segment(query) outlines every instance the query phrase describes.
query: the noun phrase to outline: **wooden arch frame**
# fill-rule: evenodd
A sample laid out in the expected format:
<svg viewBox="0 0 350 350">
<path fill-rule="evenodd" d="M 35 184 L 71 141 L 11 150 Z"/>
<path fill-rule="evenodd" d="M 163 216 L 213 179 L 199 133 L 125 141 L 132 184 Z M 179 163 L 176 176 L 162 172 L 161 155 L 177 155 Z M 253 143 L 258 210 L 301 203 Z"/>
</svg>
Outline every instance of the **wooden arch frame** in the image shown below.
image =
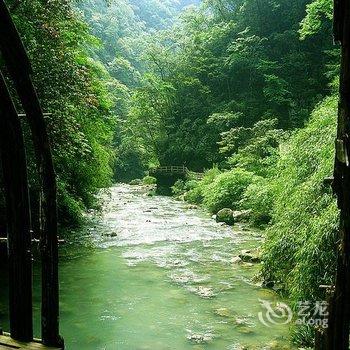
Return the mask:
<svg viewBox="0 0 350 350">
<path fill-rule="evenodd" d="M 0 52 L 25 113 L 29 124 L 36 156 L 36 161 L 41 183 L 41 226 L 40 238 L 42 273 L 42 295 L 41 330 L 42 341 L 44 345 L 63 348 L 63 341 L 59 334 L 59 301 L 58 268 L 57 213 L 57 186 L 50 144 L 43 113 L 31 77 L 31 66 L 25 49 L 4 0 L 0 0 Z M 30 217 L 26 158 L 21 123 L 2 74 L 0 74 L 0 148 L 2 156 L 8 223 L 9 279 L 10 329 L 12 338 L 27 342 L 33 340 L 32 301 L 32 273 L 31 250 Z"/>
</svg>

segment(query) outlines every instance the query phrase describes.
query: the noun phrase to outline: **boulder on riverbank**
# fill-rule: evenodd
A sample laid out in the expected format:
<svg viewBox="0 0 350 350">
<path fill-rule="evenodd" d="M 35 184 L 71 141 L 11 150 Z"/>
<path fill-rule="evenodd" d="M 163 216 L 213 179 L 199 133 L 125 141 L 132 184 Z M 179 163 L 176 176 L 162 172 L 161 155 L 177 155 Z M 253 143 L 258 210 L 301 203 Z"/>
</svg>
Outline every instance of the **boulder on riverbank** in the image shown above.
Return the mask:
<svg viewBox="0 0 350 350">
<path fill-rule="evenodd" d="M 239 253 L 239 258 L 244 262 L 253 263 L 257 263 L 261 262 L 261 254 L 259 250 L 257 249 L 253 250 L 242 250 L 240 254 Z"/>
<path fill-rule="evenodd" d="M 225 209 L 221 209 L 216 215 L 216 222 L 220 223 L 221 222 L 225 223 L 228 225 L 234 225 L 235 221 L 233 216 L 233 212 L 232 210 L 228 208 L 223 208 Z"/>
<path fill-rule="evenodd" d="M 247 210 L 235 211 L 232 212 L 232 216 L 233 216 L 235 222 L 248 222 L 250 219 L 252 214 L 252 210 L 250 209 Z"/>
</svg>

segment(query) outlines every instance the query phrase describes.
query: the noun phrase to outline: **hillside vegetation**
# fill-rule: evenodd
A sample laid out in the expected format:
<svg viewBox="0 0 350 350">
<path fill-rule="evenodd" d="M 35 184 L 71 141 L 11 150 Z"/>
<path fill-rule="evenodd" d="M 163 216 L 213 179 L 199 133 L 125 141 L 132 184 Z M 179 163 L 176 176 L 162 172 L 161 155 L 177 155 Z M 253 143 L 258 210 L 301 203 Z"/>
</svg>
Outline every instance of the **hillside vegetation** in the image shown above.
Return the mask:
<svg viewBox="0 0 350 350">
<path fill-rule="evenodd" d="M 207 0 L 203 1 L 175 0 L 85 0 L 18 1 L 8 0 L 8 4 L 33 64 L 34 80 L 44 111 L 52 114 L 47 119 L 54 155 L 59 187 L 59 214 L 62 226 L 82 224 L 84 210 L 96 206 L 94 196 L 100 188 L 109 186 L 115 181 L 128 181 L 146 176 L 149 168 L 160 165 L 184 165 L 194 172 L 204 172 L 203 178 L 176 183 L 173 193 L 190 202 L 202 205 L 213 214 L 224 208 L 250 211 L 250 224 L 266 229 L 262 274 L 265 280 L 294 302 L 324 300 L 325 296 L 319 286 L 333 282 L 338 220 L 338 212 L 333 194 L 323 180 L 332 175 L 338 94 L 339 50 L 332 42 L 332 0 Z M 32 147 L 26 131 L 33 208 L 38 207 L 38 194 Z M 294 338 L 300 344 L 311 345 L 312 329 L 297 329 Z M 0 195 L 0 223 L 4 223 L 4 202 Z M 37 223 L 38 213 L 34 210 L 34 227 Z M 154 179 L 147 177 L 144 183 L 153 183 Z"/>
</svg>

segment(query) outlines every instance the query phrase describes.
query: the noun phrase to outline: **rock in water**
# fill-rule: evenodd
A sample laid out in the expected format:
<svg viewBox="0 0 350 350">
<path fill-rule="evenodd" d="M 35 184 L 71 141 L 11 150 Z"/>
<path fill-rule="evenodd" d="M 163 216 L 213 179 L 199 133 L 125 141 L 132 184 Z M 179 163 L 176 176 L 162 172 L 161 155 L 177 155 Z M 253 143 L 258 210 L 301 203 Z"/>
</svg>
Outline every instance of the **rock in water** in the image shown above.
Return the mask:
<svg viewBox="0 0 350 350">
<path fill-rule="evenodd" d="M 238 256 L 236 256 L 232 258 L 231 261 L 233 264 L 238 264 L 243 262 L 241 258 Z"/>
<path fill-rule="evenodd" d="M 255 332 L 250 328 L 248 327 L 240 327 L 236 329 L 238 330 L 238 332 L 242 334 L 251 334 Z"/>
<path fill-rule="evenodd" d="M 213 337 L 214 336 L 210 333 L 208 333 L 200 334 L 192 333 L 187 336 L 187 339 L 198 344 L 204 343 L 208 343 L 208 342 L 212 341 Z"/>
<path fill-rule="evenodd" d="M 202 298 L 207 299 L 215 297 L 215 294 L 212 288 L 208 287 L 200 286 L 196 287 L 191 287 L 188 289 L 192 292 L 193 292 Z"/>
<path fill-rule="evenodd" d="M 227 308 L 219 308 L 215 310 L 215 314 L 221 317 L 225 317 L 226 318 L 232 317 L 232 312 Z"/>
<path fill-rule="evenodd" d="M 242 250 L 240 255 L 239 256 L 242 260 L 244 262 L 255 263 L 259 263 L 261 260 L 261 255 L 258 249 L 254 250 Z"/>
<path fill-rule="evenodd" d="M 233 212 L 232 210 L 228 208 L 223 208 L 225 209 L 221 209 L 216 215 L 216 221 L 225 223 L 229 225 L 234 225 L 235 220 L 234 222 Z"/>
<path fill-rule="evenodd" d="M 238 343 L 237 343 L 232 346 L 232 350 L 248 350 L 248 349 L 247 347 L 242 345 Z"/>
</svg>

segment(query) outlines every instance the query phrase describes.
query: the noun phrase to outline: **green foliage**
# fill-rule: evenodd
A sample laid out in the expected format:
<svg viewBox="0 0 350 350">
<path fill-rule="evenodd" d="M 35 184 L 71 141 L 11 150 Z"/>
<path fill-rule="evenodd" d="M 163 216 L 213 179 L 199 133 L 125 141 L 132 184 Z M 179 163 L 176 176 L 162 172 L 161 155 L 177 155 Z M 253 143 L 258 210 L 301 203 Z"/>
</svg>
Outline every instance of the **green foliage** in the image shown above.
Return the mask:
<svg viewBox="0 0 350 350">
<path fill-rule="evenodd" d="M 143 36 L 144 53 L 142 57 L 147 67 L 147 74 L 142 74 L 138 85 L 132 94 L 132 107 L 127 117 L 127 124 L 135 137 L 136 144 L 151 150 L 149 156 L 162 164 L 184 164 L 193 170 L 201 171 L 215 163 L 223 167 L 242 167 L 266 177 L 266 171 L 276 159 L 276 147 L 284 136 L 283 131 L 302 126 L 317 102 L 328 92 L 328 85 L 333 78 L 323 74 L 326 66 L 335 62 L 334 58 L 323 53 L 333 48 L 329 38 L 331 28 L 317 34 L 317 38 L 301 40 L 298 30 L 305 14 L 307 2 L 302 0 L 292 2 L 286 0 L 272 1 L 263 6 L 256 6 L 255 0 L 211 0 L 196 8 L 192 7 L 183 12 L 178 21 L 173 22 L 172 27 L 157 32 L 153 35 Z M 319 45 L 313 44 L 316 39 Z"/>
<path fill-rule="evenodd" d="M 199 183 L 199 181 L 197 180 L 188 180 L 185 184 L 185 190 L 188 191 L 189 191 L 197 187 Z"/>
<path fill-rule="evenodd" d="M 142 178 L 144 175 L 148 167 L 147 154 L 148 154 L 144 147 L 135 147 L 135 143 L 130 140 L 129 138 L 125 137 L 123 141 L 117 146 L 116 153 L 117 153 L 115 162 L 114 167 L 114 173 L 115 180 L 119 181 L 123 181 L 127 182 L 135 178 Z"/>
<path fill-rule="evenodd" d="M 278 176 L 273 180 L 274 204 L 272 215 L 272 226 L 267 230 L 268 235 L 265 246 L 264 267 L 264 273 L 266 278 L 282 284 L 285 290 L 294 302 L 305 300 L 325 300 L 324 292 L 318 286 L 324 284 L 333 285 L 336 259 L 336 249 L 338 221 L 338 211 L 335 200 L 330 189 L 323 186 L 323 180 L 332 174 L 333 166 L 337 100 L 336 96 L 328 98 L 316 108 L 310 121 L 305 128 L 297 131 L 287 143 L 283 145 L 277 171 Z"/>
<path fill-rule="evenodd" d="M 83 222 L 83 218 L 82 213 L 84 209 L 84 205 L 80 199 L 75 198 L 64 188 L 62 183 L 59 183 L 58 194 L 58 214 L 60 218 L 60 223 L 64 226 L 80 226 Z"/>
<path fill-rule="evenodd" d="M 189 202 L 198 203 L 198 205 L 201 201 L 202 200 L 196 201 L 195 198 L 195 194 L 194 196 L 194 200 L 190 200 L 189 196 L 189 192 L 194 191 L 198 188 L 199 182 L 196 180 L 189 180 L 185 181 L 180 179 L 175 182 L 175 183 L 172 187 L 172 191 L 173 195 L 178 196 L 185 195 L 185 196 Z"/>
<path fill-rule="evenodd" d="M 307 5 L 306 11 L 307 13 L 306 17 L 302 21 L 300 30 L 301 38 L 304 39 L 308 36 L 313 35 L 321 31 L 328 22 L 328 26 L 331 21 L 332 21 L 333 17 L 333 0 L 315 0 Z"/>
<path fill-rule="evenodd" d="M 217 167 L 213 167 L 213 168 L 206 171 L 202 180 L 196 183 L 194 183 L 195 187 L 188 189 L 190 190 L 186 193 L 185 194 L 184 199 L 190 203 L 199 204 L 203 203 L 204 197 L 207 190 L 207 187 L 214 181 L 217 176 L 221 174 L 221 172 Z"/>
<path fill-rule="evenodd" d="M 291 330 L 291 339 L 293 343 L 303 347 L 306 350 L 310 350 L 314 349 L 314 343 L 315 329 L 313 329 L 313 327 L 305 325 L 301 325 Z M 305 344 L 306 346 L 308 343 L 310 347 L 305 348 Z"/>
<path fill-rule="evenodd" d="M 219 143 L 221 152 L 229 156 L 228 161 L 229 165 L 233 167 L 240 167 L 256 173 L 262 176 L 267 176 L 270 169 L 274 164 L 278 157 L 278 145 L 285 137 L 286 133 L 282 130 L 276 129 L 277 121 L 276 119 L 260 120 L 251 127 L 242 127 L 232 128 L 228 131 L 221 134 L 222 139 Z"/>
<path fill-rule="evenodd" d="M 147 176 L 142 179 L 143 184 L 148 185 L 153 185 L 157 183 L 157 179 L 155 177 L 149 176 Z"/>
<path fill-rule="evenodd" d="M 236 168 L 226 172 L 221 172 L 215 167 L 205 172 L 203 179 L 200 181 L 191 181 L 187 183 L 180 182 L 176 183 L 174 190 L 178 193 L 182 193 L 187 191 L 184 196 L 184 200 L 197 204 L 202 204 L 209 209 L 213 214 L 224 208 L 229 208 L 235 210 L 242 209 L 243 207 L 241 203 L 246 189 L 251 185 L 260 180 L 261 178 L 248 171 L 240 168 Z"/>
<path fill-rule="evenodd" d="M 101 64 L 90 55 L 90 48 L 98 45 L 98 41 L 89 32 L 89 28 L 75 9 L 73 1 L 56 0 L 45 3 L 39 0 L 20 2 L 14 9 L 12 14 L 32 62 L 34 83 L 44 110 L 53 114 L 47 118 L 52 145 L 55 164 L 59 185 L 59 213 L 61 223 L 81 223 L 81 212 L 85 207 L 93 204 L 95 191 L 111 184 L 114 153 L 112 146 L 115 124 L 115 117 L 113 111 L 116 101 L 114 93 L 116 82 Z M 37 195 L 37 187 L 33 153 L 28 151 L 32 193 Z M 28 132 L 25 139 L 29 140 Z"/>
<path fill-rule="evenodd" d="M 242 208 L 252 210 L 252 214 L 250 220 L 253 225 L 261 227 L 266 225 L 270 222 L 271 218 L 272 211 L 273 205 L 273 196 L 270 179 L 262 178 L 258 178 L 256 181 L 249 185 L 244 193 L 241 204 Z"/>
<path fill-rule="evenodd" d="M 204 196 L 203 195 L 202 187 L 201 186 L 197 186 L 186 193 L 184 195 L 184 199 L 190 203 L 195 204 L 202 204 Z"/>
<path fill-rule="evenodd" d="M 225 172 L 217 176 L 211 184 L 207 185 L 204 194 L 203 192 L 204 197 L 203 204 L 213 213 L 217 213 L 220 209 L 227 208 L 236 210 L 241 209 L 240 202 L 247 187 L 258 178 L 252 173 L 240 168 L 236 168 L 228 172 Z"/>
<path fill-rule="evenodd" d="M 185 181 L 181 179 L 180 179 L 175 182 L 175 183 L 172 187 L 172 194 L 175 196 L 179 196 L 185 193 Z"/>
</svg>

